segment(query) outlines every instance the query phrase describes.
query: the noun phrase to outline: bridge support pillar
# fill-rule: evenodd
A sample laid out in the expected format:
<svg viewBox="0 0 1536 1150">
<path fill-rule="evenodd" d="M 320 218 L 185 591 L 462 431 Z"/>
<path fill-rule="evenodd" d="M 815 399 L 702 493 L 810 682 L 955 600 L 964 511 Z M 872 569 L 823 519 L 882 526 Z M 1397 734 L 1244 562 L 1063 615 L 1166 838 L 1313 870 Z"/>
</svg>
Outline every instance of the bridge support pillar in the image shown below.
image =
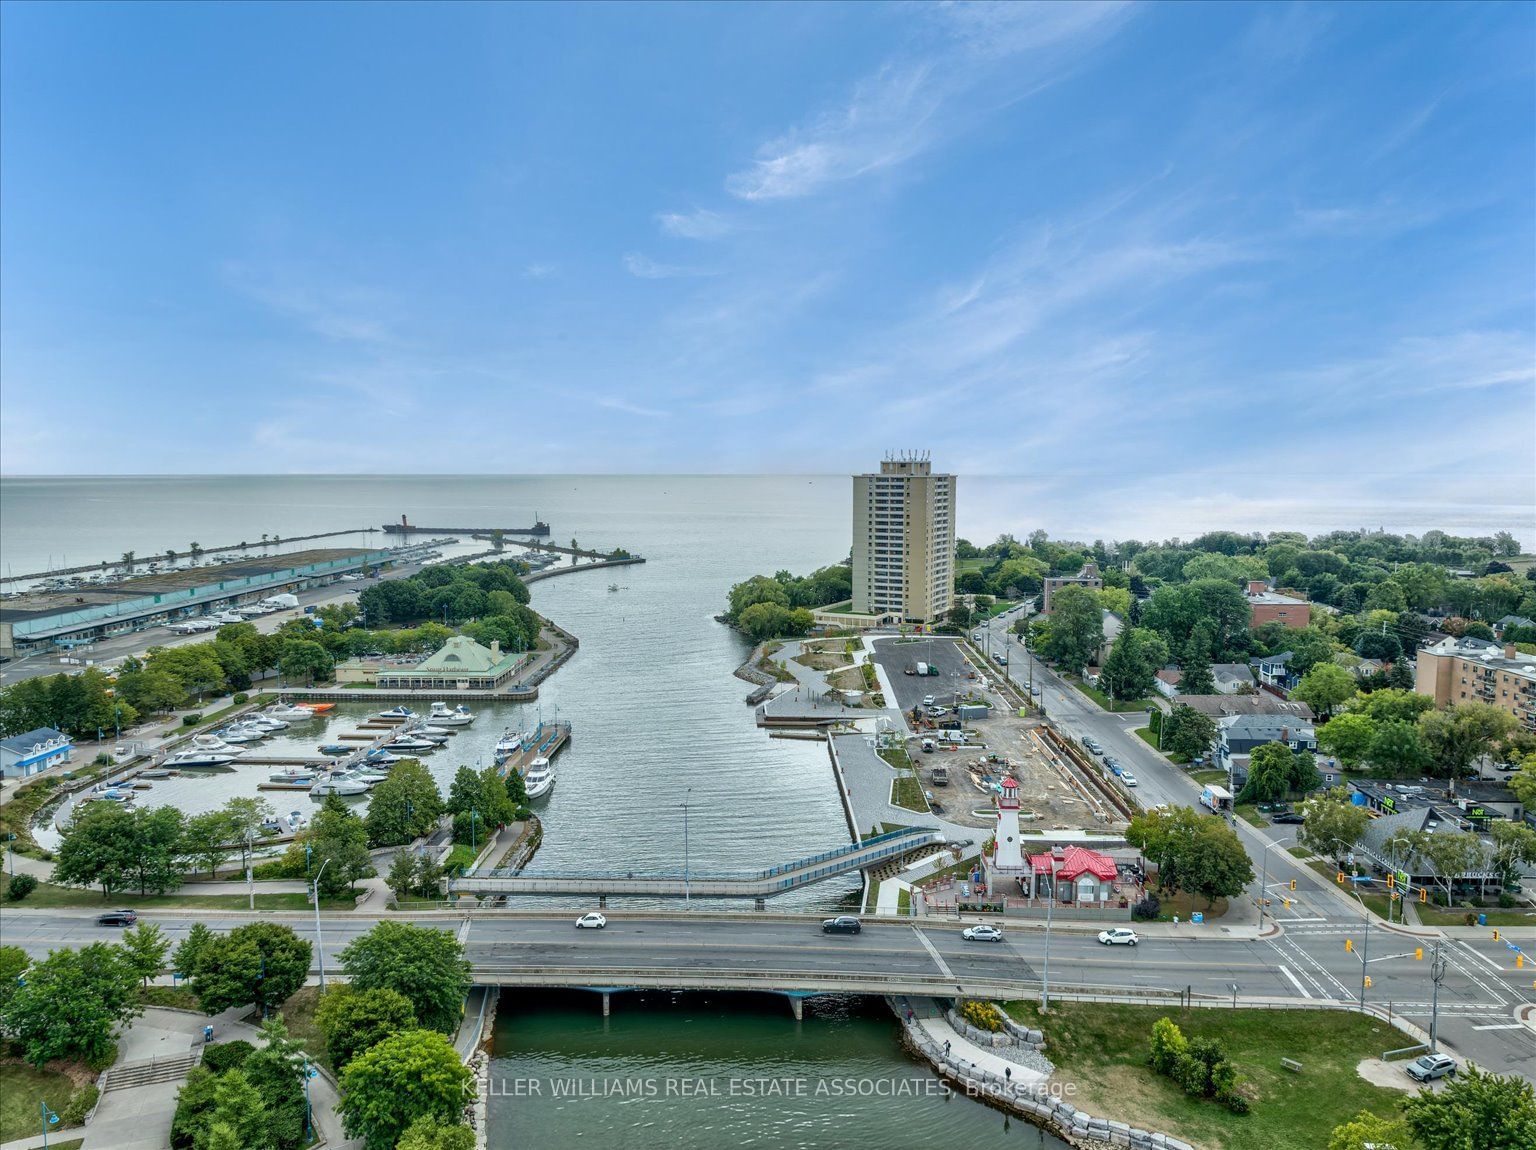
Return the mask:
<svg viewBox="0 0 1536 1150">
<path fill-rule="evenodd" d="M 599 905 L 600 909 L 606 909 L 607 905 L 607 895 L 599 895 Z"/>
<path fill-rule="evenodd" d="M 801 1022 L 803 1019 L 803 999 L 798 996 L 790 996 L 789 1001 L 793 1016 L 796 1022 Z"/>
<path fill-rule="evenodd" d="M 766 899 L 762 898 L 758 898 L 754 900 L 755 902 L 755 910 L 762 911 L 766 909 Z"/>
<path fill-rule="evenodd" d="M 611 1011 L 611 996 L 610 992 L 605 991 L 601 993 L 602 1005 L 602 1013 L 604 1018 L 610 1017 Z"/>
</svg>

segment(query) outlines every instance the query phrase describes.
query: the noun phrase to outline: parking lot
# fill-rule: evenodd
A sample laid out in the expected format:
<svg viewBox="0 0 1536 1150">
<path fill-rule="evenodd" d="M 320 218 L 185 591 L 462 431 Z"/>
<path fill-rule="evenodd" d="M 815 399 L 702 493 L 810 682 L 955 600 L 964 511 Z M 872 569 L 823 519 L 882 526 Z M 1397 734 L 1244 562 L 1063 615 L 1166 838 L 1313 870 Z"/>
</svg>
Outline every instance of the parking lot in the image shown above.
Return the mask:
<svg viewBox="0 0 1536 1150">
<path fill-rule="evenodd" d="M 956 697 L 974 689 L 976 682 L 968 677 L 970 668 L 962 656 L 955 640 L 944 638 L 919 638 L 909 641 L 891 640 L 874 643 L 874 658 L 885 671 L 896 696 L 895 703 L 903 712 L 909 712 L 931 694 L 940 704 L 951 705 Z M 907 675 L 904 671 L 919 661 L 938 666 L 940 674 L 936 676 Z"/>
</svg>

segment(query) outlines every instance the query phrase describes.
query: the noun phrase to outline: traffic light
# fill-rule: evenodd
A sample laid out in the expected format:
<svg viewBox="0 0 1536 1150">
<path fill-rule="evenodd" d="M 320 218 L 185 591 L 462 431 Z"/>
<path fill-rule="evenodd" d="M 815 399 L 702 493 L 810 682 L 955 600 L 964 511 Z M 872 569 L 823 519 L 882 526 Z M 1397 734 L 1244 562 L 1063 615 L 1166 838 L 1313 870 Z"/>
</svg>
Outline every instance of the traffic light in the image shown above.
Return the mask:
<svg viewBox="0 0 1536 1150">
<path fill-rule="evenodd" d="M 1417 947 L 1414 953 L 1415 960 L 1422 960 L 1423 956 L 1423 947 Z"/>
<path fill-rule="evenodd" d="M 1353 952 L 1353 943 L 1352 939 L 1345 939 L 1345 948 L 1347 952 Z"/>
<path fill-rule="evenodd" d="M 1343 871 L 1338 871 L 1336 877 L 1336 883 L 1342 884 L 1345 880 L 1345 875 Z"/>
<path fill-rule="evenodd" d="M 1297 888 L 1297 880 L 1293 878 L 1290 880 L 1288 885 L 1290 890 L 1295 891 Z"/>
<path fill-rule="evenodd" d="M 1498 929 L 1494 929 L 1492 933 L 1492 941 L 1499 941 L 1500 937 Z"/>
<path fill-rule="evenodd" d="M 1421 887 L 1419 890 L 1419 901 L 1422 903 L 1427 903 L 1427 888 Z"/>
<path fill-rule="evenodd" d="M 1389 890 L 1391 890 L 1395 888 L 1396 875 L 1390 871 L 1386 877 L 1386 885 Z"/>
<path fill-rule="evenodd" d="M 1525 956 L 1522 951 L 1516 954 L 1516 965 L 1517 969 L 1523 969 Z"/>
<path fill-rule="evenodd" d="M 1372 980 L 1370 976 L 1366 975 L 1363 980 L 1364 987 L 1368 989 L 1372 986 Z"/>
</svg>

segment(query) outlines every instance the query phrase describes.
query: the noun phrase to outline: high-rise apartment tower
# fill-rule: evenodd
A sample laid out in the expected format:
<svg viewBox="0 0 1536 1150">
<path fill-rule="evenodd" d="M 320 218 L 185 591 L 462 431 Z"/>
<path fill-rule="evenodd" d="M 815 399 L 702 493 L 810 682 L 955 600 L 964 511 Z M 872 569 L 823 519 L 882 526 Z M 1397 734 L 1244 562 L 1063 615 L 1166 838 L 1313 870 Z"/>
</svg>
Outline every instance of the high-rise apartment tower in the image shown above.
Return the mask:
<svg viewBox="0 0 1536 1150">
<path fill-rule="evenodd" d="M 859 614 L 898 615 L 902 621 L 921 623 L 937 621 L 952 605 L 955 541 L 955 476 L 933 473 L 927 453 L 898 453 L 883 459 L 880 472 L 853 476 L 852 609 Z"/>
</svg>

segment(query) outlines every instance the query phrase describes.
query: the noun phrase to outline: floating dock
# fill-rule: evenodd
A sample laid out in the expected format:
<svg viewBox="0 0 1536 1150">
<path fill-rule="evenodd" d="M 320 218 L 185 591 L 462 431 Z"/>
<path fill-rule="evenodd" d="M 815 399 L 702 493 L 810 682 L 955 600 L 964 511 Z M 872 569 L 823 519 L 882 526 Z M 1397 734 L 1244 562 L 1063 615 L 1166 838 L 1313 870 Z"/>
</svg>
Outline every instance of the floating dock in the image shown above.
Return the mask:
<svg viewBox="0 0 1536 1150">
<path fill-rule="evenodd" d="M 499 772 L 504 776 L 514 769 L 525 774 L 529 764 L 536 758 L 552 759 L 570 740 L 572 731 L 570 723 L 558 721 L 538 726 L 533 743 L 502 760 L 498 765 Z"/>
</svg>

